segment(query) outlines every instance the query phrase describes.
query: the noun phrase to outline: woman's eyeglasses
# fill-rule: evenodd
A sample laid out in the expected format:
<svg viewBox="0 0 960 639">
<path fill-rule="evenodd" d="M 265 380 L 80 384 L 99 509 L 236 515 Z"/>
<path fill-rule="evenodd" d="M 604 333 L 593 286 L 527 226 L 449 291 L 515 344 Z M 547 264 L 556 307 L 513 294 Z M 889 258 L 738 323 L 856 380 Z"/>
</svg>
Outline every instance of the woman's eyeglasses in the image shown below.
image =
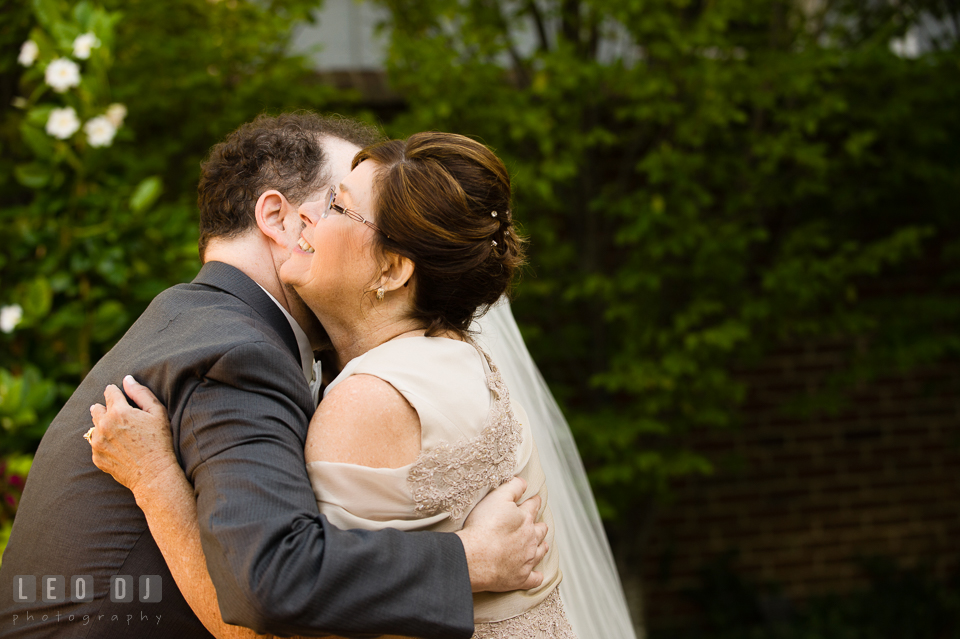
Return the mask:
<svg viewBox="0 0 960 639">
<path fill-rule="evenodd" d="M 335 210 L 340 213 L 356 221 L 364 224 L 378 232 L 382 232 L 374 223 L 367 220 L 356 212 L 341 206 L 335 203 L 336 191 L 332 186 L 328 194 L 327 203 L 321 218 L 327 218 L 331 210 Z"/>
</svg>

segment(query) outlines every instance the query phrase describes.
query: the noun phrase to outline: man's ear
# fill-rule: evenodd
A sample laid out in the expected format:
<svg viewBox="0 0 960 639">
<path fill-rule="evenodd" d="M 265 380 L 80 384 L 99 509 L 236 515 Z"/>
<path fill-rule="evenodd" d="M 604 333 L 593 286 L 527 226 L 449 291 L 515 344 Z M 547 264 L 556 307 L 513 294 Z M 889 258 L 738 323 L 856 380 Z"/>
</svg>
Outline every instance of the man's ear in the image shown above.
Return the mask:
<svg viewBox="0 0 960 639">
<path fill-rule="evenodd" d="M 380 284 L 387 291 L 392 291 L 404 287 L 412 280 L 415 270 L 415 264 L 408 258 L 398 254 L 390 252 L 386 252 L 385 259 L 382 269 Z"/>
<path fill-rule="evenodd" d="M 275 242 L 285 246 L 289 239 L 289 234 L 285 232 L 291 222 L 288 218 L 291 211 L 295 212 L 292 206 L 282 193 L 276 190 L 268 190 L 261 195 L 256 204 L 255 212 L 257 225 L 261 232 Z"/>
</svg>

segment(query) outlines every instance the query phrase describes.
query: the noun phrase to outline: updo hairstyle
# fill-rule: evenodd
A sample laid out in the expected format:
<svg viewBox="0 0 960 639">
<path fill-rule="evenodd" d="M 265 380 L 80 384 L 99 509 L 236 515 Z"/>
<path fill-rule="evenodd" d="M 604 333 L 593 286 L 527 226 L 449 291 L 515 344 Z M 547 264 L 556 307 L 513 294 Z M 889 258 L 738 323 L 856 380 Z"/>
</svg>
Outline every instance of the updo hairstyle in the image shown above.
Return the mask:
<svg viewBox="0 0 960 639">
<path fill-rule="evenodd" d="M 436 132 L 416 133 L 405 140 L 387 141 L 367 147 L 354 158 L 353 167 L 368 159 L 378 164 L 374 179 L 374 204 L 377 224 L 383 233 L 376 235 L 379 248 L 408 258 L 415 264 L 413 306 L 410 317 L 424 323 L 427 336 L 435 336 L 448 329 L 464 336 L 477 310 L 484 311 L 508 291 L 516 270 L 524 263 L 523 239 L 518 235 L 513 223 L 510 180 L 506 168 L 497 156 L 484 145 L 462 135 Z"/>
</svg>

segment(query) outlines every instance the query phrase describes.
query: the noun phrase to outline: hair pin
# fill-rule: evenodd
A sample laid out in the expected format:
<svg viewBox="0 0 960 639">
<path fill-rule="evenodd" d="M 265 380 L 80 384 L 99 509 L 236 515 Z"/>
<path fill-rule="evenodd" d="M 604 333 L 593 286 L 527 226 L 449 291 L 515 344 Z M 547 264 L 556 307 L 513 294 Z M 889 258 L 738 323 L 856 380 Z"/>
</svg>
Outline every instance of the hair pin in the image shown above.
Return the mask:
<svg viewBox="0 0 960 639">
<path fill-rule="evenodd" d="M 492 240 L 492 246 L 495 247 L 497 246 L 497 242 L 494 240 Z"/>
<path fill-rule="evenodd" d="M 493 211 L 491 214 L 492 217 L 495 218 L 498 216 L 498 212 L 497 211 Z"/>
</svg>

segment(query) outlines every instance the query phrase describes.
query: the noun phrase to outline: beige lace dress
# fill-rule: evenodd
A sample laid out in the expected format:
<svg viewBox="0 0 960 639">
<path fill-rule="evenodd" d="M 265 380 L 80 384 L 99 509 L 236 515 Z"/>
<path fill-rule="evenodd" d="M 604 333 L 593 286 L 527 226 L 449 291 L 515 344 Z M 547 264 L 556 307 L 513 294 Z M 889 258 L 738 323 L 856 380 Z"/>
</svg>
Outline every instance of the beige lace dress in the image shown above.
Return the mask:
<svg viewBox="0 0 960 639">
<path fill-rule="evenodd" d="M 417 411 L 421 421 L 421 453 L 414 463 L 394 470 L 331 462 L 312 462 L 307 465 L 320 510 L 336 526 L 343 528 L 458 531 L 471 510 L 490 490 L 518 474 L 528 482 L 525 498 L 539 493 L 542 498 L 540 517 L 548 523 L 550 550 L 536 569 L 544 573 L 544 584 L 530 591 L 474 594 L 475 638 L 553 638 L 576 639 L 562 608 L 557 586 L 561 580 L 558 551 L 553 542 L 553 522 L 547 503 L 545 480 L 523 408 L 510 402 L 508 391 L 491 359 L 471 343 L 444 338 L 414 337 L 391 340 L 349 362 L 325 392 L 352 374 L 374 375 L 395 387 Z"/>
</svg>

